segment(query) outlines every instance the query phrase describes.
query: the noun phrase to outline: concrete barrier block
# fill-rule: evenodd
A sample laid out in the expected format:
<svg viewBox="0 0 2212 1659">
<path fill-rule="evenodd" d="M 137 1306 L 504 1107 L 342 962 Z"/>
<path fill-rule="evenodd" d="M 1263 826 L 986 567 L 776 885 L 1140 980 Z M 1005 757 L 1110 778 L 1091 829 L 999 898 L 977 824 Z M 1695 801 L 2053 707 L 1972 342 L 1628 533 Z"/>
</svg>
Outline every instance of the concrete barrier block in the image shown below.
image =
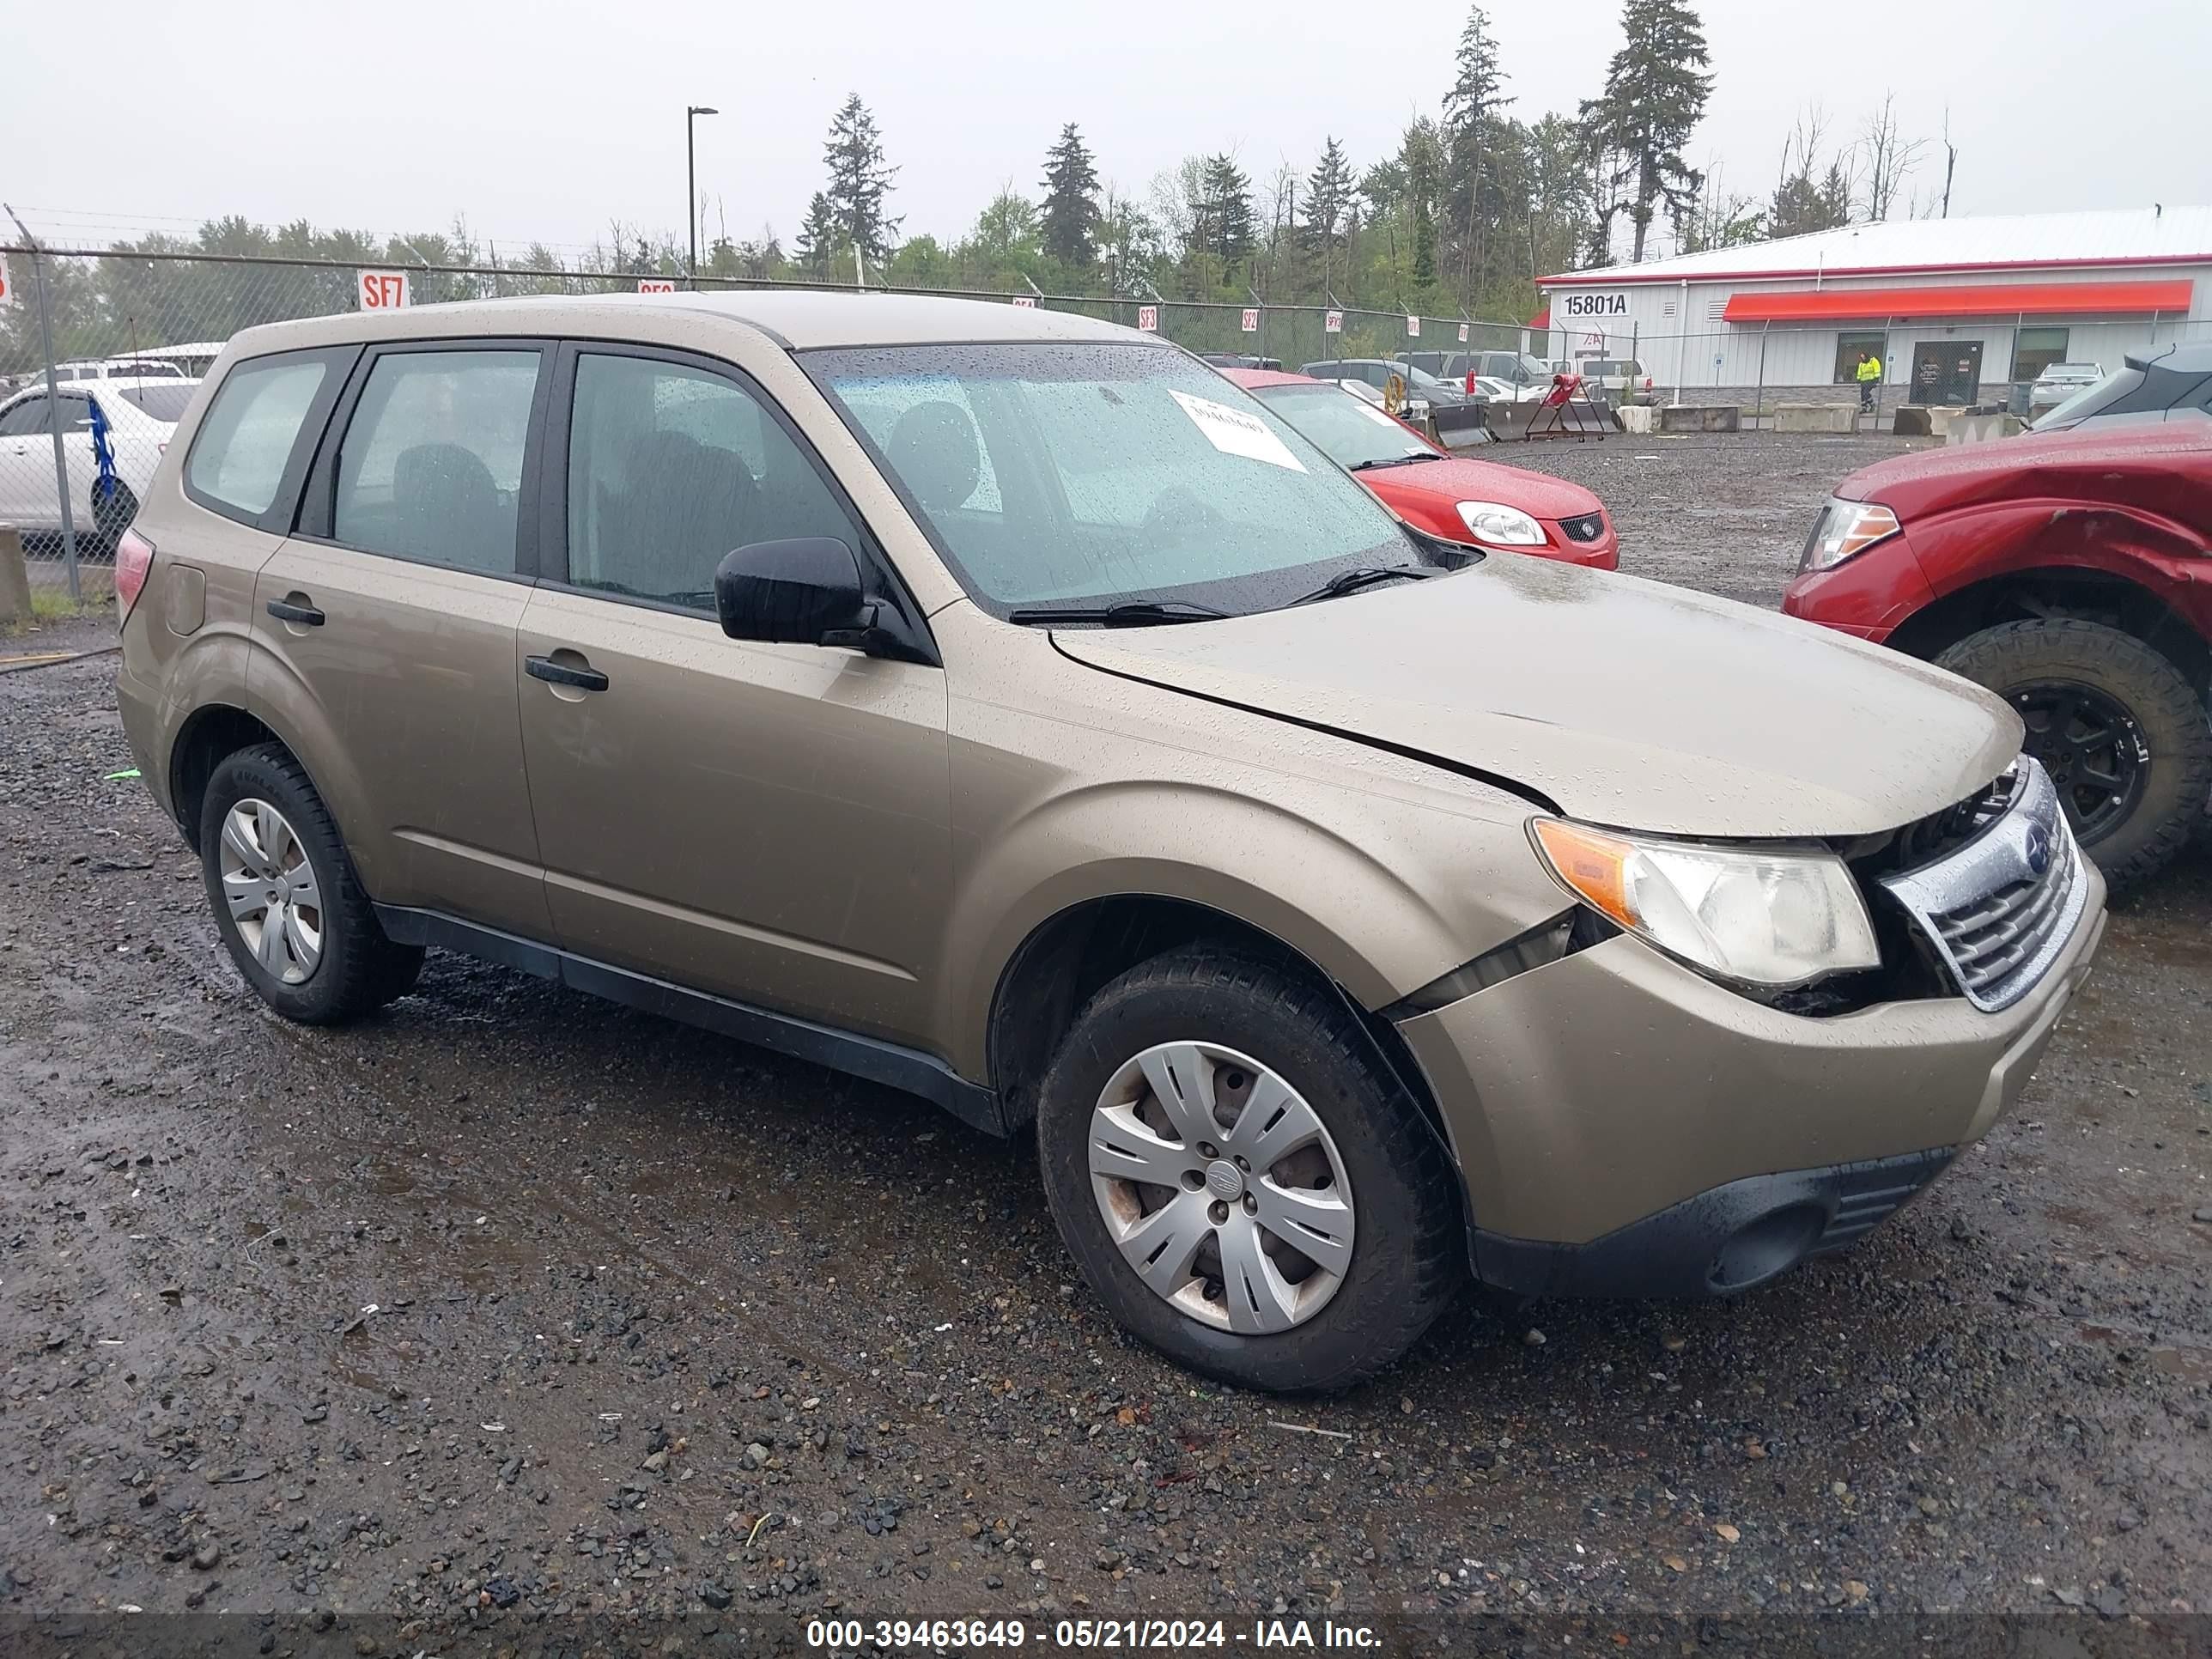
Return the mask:
<svg viewBox="0 0 2212 1659">
<path fill-rule="evenodd" d="M 1741 409 L 1736 404 L 1686 404 L 1662 406 L 1658 411 L 1660 433 L 1733 433 L 1740 430 Z"/>
<path fill-rule="evenodd" d="M 1654 417 L 1657 411 L 1650 405 L 1626 404 L 1613 411 L 1622 431 L 1631 434 L 1649 434 L 1654 430 Z"/>
<path fill-rule="evenodd" d="M 1933 430 L 1928 405 L 1900 405 L 1894 412 L 1893 432 L 1896 436 L 1929 436 Z"/>
<path fill-rule="evenodd" d="M 1853 432 L 1859 410 L 1854 403 L 1784 403 L 1776 406 L 1772 428 L 1776 432 L 1832 434 Z"/>
<path fill-rule="evenodd" d="M 12 525 L 0 523 L 0 625 L 27 620 L 32 616 L 32 605 L 24 550 L 19 531 Z"/>
<path fill-rule="evenodd" d="M 1945 437 L 1946 444 L 1955 445 L 1988 441 L 2016 434 L 2024 429 L 2025 422 L 2018 416 L 2003 413 L 1978 413 L 1955 418 L 1950 422 Z"/>
</svg>

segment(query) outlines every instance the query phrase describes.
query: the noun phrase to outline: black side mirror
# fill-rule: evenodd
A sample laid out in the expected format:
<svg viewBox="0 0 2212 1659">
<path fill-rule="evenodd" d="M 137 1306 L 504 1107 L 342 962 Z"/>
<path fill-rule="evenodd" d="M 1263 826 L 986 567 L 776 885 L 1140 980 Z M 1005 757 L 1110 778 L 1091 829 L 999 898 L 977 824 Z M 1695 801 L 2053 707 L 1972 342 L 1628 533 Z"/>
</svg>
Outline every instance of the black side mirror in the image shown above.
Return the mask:
<svg viewBox="0 0 2212 1659">
<path fill-rule="evenodd" d="M 865 597 L 858 560 L 847 543 L 830 538 L 801 538 L 751 544 L 730 552 L 720 562 L 715 576 L 715 599 L 721 628 L 732 639 L 805 644 L 862 644 L 874 623 L 876 606 Z"/>
</svg>

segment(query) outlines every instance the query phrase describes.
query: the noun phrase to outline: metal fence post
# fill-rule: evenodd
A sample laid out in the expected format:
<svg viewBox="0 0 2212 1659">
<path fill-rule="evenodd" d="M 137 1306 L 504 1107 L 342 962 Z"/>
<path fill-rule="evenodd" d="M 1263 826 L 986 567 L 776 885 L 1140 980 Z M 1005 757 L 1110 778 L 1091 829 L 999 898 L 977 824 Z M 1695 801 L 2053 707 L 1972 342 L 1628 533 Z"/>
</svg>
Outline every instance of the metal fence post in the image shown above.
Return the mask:
<svg viewBox="0 0 2212 1659">
<path fill-rule="evenodd" d="M 1753 419 L 1753 428 L 1757 428 L 1763 416 L 1763 400 L 1765 362 L 1766 352 L 1767 336 L 1771 322 L 1762 325 L 1757 375 L 1758 375 Z"/>
<path fill-rule="evenodd" d="M 82 602 L 82 591 L 78 555 L 69 486 L 51 323 L 51 312 L 43 256 L 40 245 L 10 209 L 9 211 L 31 254 L 39 314 L 47 400 L 69 588 L 73 606 Z"/>
</svg>

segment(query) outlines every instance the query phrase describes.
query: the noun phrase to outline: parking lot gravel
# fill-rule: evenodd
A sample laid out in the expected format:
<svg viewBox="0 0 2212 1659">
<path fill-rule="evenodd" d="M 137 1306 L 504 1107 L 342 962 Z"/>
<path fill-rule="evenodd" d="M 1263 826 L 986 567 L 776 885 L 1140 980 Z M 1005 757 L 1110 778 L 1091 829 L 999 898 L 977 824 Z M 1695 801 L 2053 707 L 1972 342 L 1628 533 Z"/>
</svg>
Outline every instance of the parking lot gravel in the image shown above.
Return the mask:
<svg viewBox="0 0 2212 1659">
<path fill-rule="evenodd" d="M 2212 849 L 2199 846 L 2113 920 L 2101 961 L 2017 1111 L 1929 1193 L 1855 1249 L 1725 1304 L 1512 1304 L 1471 1294 L 1398 1371 L 1346 1399 L 1275 1401 L 1200 1382 L 1124 1340 L 1076 1279 L 1042 1204 L 1030 1144 L 994 1142 L 909 1099 L 492 968 L 434 954 L 417 992 L 359 1027 L 308 1031 L 263 1012 L 217 945 L 193 859 L 135 780 L 112 699 L 111 656 L 0 677 L 0 1619 L 81 1651 L 130 1650 L 131 1620 L 162 1620 L 175 1644 L 240 1631 L 258 1652 L 344 1638 L 346 1653 L 524 1650 L 595 1615 L 623 1633 L 592 1650 L 717 1651 L 802 1638 L 809 1618 L 1219 1618 L 1235 1649 L 1273 1618 L 1367 1626 L 1387 1651 L 1458 1647 L 1471 1621 L 1638 1647 L 1628 1620 L 1680 1616 L 1690 1648 L 1770 1622 L 2002 1613 L 2203 1650 L 2212 1577 Z M 1758 439 L 1727 443 L 1628 438 L 1529 458 L 1597 488 L 1620 520 L 1624 568 L 1771 605 L 1819 495 L 1891 441 Z M 83 625 L 0 644 L 0 654 L 112 637 Z"/>
</svg>

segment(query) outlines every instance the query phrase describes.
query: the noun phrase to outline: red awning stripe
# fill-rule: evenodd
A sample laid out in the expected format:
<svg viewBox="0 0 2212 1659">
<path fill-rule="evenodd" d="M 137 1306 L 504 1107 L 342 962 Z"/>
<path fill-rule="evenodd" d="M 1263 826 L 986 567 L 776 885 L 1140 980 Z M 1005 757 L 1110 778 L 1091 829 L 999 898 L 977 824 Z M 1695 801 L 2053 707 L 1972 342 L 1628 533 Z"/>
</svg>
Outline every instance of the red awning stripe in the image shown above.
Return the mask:
<svg viewBox="0 0 2212 1659">
<path fill-rule="evenodd" d="M 1547 302 L 1529 319 L 1525 326 L 1533 330 L 1547 330 L 1550 325 L 1550 307 Z"/>
<path fill-rule="evenodd" d="M 2187 315 L 2191 306 L 2192 282 L 2184 279 L 2156 282 L 2025 283 L 1870 289 L 1845 289 L 1739 294 L 1729 298 L 1723 316 L 1729 323 L 1808 321 L 1856 319 L 2164 313 Z"/>
</svg>

